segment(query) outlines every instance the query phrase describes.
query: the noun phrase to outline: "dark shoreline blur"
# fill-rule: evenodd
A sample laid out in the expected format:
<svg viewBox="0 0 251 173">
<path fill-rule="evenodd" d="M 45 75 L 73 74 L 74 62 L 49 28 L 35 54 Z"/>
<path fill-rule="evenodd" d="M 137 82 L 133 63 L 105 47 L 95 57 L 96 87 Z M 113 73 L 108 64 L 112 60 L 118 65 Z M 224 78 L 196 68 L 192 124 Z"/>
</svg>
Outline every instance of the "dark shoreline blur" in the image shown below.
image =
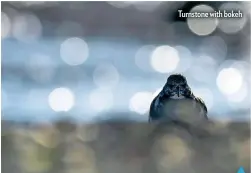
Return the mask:
<svg viewBox="0 0 251 173">
<path fill-rule="evenodd" d="M 132 172 L 139 173 L 152 172 L 195 173 L 222 173 L 237 172 L 238 167 L 243 166 L 246 172 L 250 172 L 250 123 L 238 122 L 213 122 L 200 126 L 193 127 L 192 125 L 184 126 L 177 124 L 166 124 L 162 125 L 117 121 L 109 120 L 94 124 L 88 124 L 76 123 L 63 120 L 55 123 L 40 123 L 35 124 L 19 123 L 13 123 L 10 121 L 2 121 L 2 169 L 3 173 L 17 172 L 34 173 L 40 172 L 47 173 L 76 172 L 87 173 L 91 172 L 100 173 L 108 173 L 112 172 L 121 173 Z"/>
</svg>

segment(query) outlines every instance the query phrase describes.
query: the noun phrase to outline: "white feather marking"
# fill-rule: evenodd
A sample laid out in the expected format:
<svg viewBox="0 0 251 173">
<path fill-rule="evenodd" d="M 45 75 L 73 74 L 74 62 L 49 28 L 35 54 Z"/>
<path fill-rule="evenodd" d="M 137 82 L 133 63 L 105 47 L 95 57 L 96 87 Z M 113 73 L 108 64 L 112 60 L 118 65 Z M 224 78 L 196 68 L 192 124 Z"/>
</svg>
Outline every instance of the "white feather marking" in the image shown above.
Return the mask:
<svg viewBox="0 0 251 173">
<path fill-rule="evenodd" d="M 178 96 L 176 93 L 175 95 L 170 97 L 172 99 L 184 99 L 186 97 L 182 96 Z"/>
</svg>

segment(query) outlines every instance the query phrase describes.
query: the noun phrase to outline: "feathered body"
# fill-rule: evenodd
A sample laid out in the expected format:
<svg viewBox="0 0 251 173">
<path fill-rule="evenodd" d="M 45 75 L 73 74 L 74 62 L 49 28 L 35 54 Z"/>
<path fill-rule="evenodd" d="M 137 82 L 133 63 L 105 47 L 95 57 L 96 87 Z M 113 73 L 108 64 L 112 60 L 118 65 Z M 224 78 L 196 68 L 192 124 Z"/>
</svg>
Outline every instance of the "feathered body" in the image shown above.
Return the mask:
<svg viewBox="0 0 251 173">
<path fill-rule="evenodd" d="M 203 120 L 208 119 L 207 114 L 207 108 L 204 102 L 193 94 L 190 87 L 188 86 L 186 78 L 180 74 L 175 74 L 170 76 L 169 77 L 166 83 L 163 88 L 160 92 L 153 100 L 150 107 L 149 121 L 170 120 L 196 121 L 200 121 Z"/>
</svg>

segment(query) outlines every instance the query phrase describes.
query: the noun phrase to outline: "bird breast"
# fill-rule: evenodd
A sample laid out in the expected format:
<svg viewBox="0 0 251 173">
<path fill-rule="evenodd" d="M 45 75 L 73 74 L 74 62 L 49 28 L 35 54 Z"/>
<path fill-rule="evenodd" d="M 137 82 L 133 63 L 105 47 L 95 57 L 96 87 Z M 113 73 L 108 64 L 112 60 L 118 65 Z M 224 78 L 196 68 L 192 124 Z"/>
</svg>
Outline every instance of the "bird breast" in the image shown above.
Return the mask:
<svg viewBox="0 0 251 173">
<path fill-rule="evenodd" d="M 204 115 L 205 113 L 202 106 L 192 99 L 169 99 L 165 101 L 164 100 L 163 104 L 161 112 L 162 112 L 163 117 L 165 117 L 169 119 L 181 120 L 187 122 L 191 122 L 200 121 L 204 119 Z"/>
</svg>

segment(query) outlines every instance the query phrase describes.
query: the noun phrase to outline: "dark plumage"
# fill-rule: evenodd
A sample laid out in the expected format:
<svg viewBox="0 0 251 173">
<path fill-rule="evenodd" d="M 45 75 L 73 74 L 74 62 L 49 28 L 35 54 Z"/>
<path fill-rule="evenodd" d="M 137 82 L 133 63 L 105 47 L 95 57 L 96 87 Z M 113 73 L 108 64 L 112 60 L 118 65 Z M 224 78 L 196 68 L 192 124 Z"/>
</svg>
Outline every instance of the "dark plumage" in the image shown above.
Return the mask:
<svg viewBox="0 0 251 173">
<path fill-rule="evenodd" d="M 170 120 L 179 120 L 192 122 L 208 119 L 207 114 L 207 108 L 203 100 L 195 96 L 192 92 L 190 87 L 188 86 L 186 78 L 180 74 L 174 74 L 169 76 L 166 83 L 161 91 L 153 100 L 150 107 L 149 121 Z"/>
</svg>

